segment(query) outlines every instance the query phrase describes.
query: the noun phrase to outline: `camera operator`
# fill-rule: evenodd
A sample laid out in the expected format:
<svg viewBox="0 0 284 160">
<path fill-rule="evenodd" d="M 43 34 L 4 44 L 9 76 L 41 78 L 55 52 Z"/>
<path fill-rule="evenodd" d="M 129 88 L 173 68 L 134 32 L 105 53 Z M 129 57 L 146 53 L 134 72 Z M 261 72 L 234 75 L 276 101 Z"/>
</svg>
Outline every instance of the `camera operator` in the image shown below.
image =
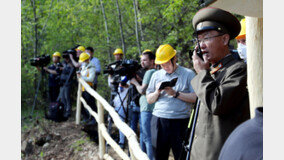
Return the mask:
<svg viewBox="0 0 284 160">
<path fill-rule="evenodd" d="M 179 156 L 182 149 L 182 137 L 187 127 L 189 120 L 191 110 L 191 106 L 196 100 L 196 96 L 190 83 L 190 82 L 196 74 L 191 70 L 176 64 L 177 59 L 176 52 L 173 47 L 168 44 L 164 45 L 160 45 L 156 52 L 155 64 L 161 64 L 162 69 L 155 72 L 152 76 L 148 87 L 146 91 L 146 99 L 149 104 L 155 103 L 153 114 L 151 121 L 151 137 L 153 149 L 153 154 L 156 160 L 161 160 L 168 159 L 170 149 L 172 149 L 173 154 L 175 160 L 177 160 Z M 172 80 L 176 78 L 178 79 L 174 87 L 165 87 L 164 89 L 160 89 L 161 82 Z"/>
<path fill-rule="evenodd" d="M 138 135 L 137 131 L 138 124 L 140 121 L 140 110 L 139 99 L 141 95 L 137 90 L 135 86 L 134 85 L 130 85 L 129 90 L 128 106 L 129 110 L 129 114 L 130 128 Z M 140 84 L 142 83 L 142 78 L 139 76 L 144 77 L 140 75 L 141 76 L 136 75 L 136 76 L 138 80 L 137 84 L 141 83 Z M 144 70 L 143 68 L 138 71 L 143 72 L 144 72 Z M 140 132 L 141 130 L 141 124 L 140 126 Z"/>
<path fill-rule="evenodd" d="M 59 94 L 60 85 L 59 84 L 60 69 L 62 69 L 62 64 L 60 62 L 61 54 L 59 52 L 55 52 L 52 56 L 52 58 L 53 64 L 52 64 L 48 67 L 43 67 L 43 70 L 49 73 L 48 77 L 48 81 L 49 93 L 50 102 L 55 102 Z M 41 71 L 41 70 L 38 65 L 35 67 L 39 70 L 37 71 Z"/>
<path fill-rule="evenodd" d="M 79 63 L 81 63 L 81 71 L 79 72 L 77 72 L 77 77 L 80 78 L 80 77 L 85 81 L 92 87 L 93 87 L 93 82 L 95 77 L 95 73 L 96 69 L 93 63 L 90 63 L 90 55 L 84 52 L 80 54 L 79 59 Z M 95 102 L 95 98 L 88 93 L 85 89 L 86 88 L 82 87 L 82 96 L 86 101 L 88 105 L 93 109 L 91 110 L 97 111 L 97 108 Z M 87 121 L 89 120 L 91 121 L 87 124 L 91 125 L 95 124 L 95 119 L 91 116 L 90 115 L 88 111 L 84 108 L 82 111 L 83 113 L 83 121 Z"/>
<path fill-rule="evenodd" d="M 99 76 L 101 72 L 101 68 L 99 59 L 93 56 L 94 54 L 94 49 L 91 47 L 87 47 L 85 51 L 86 51 L 86 53 L 90 55 L 90 60 L 92 64 L 93 62 L 94 66 L 95 64 L 96 72 L 93 84 L 93 89 L 96 90 L 98 82 L 98 76 Z"/>
<path fill-rule="evenodd" d="M 63 51 L 63 56 L 64 60 L 62 64 L 63 64 L 63 69 L 60 76 L 60 95 L 57 100 L 61 99 L 61 100 L 64 105 L 64 115 L 63 113 L 64 118 L 68 119 L 71 115 L 71 101 L 70 96 L 71 86 L 72 84 L 75 71 L 75 69 L 68 55 L 65 56 Z"/>
<path fill-rule="evenodd" d="M 85 51 L 85 47 L 83 46 L 78 46 L 76 49 L 76 57 L 79 58 L 80 54 L 84 52 Z M 77 68 L 81 67 L 81 62 L 76 62 L 76 61 L 71 53 L 70 55 L 69 53 L 70 59 L 71 60 L 73 65 Z"/>
<path fill-rule="evenodd" d="M 134 85 L 139 93 L 141 94 L 141 96 L 139 100 L 140 110 L 140 145 L 142 150 L 147 153 L 148 156 L 150 160 L 154 159 L 153 158 L 153 152 L 151 140 L 151 128 L 150 124 L 152 116 L 152 112 L 154 107 L 154 104 L 150 104 L 147 102 L 146 95 L 146 90 L 151 79 L 152 75 L 156 70 L 154 60 L 155 62 L 155 56 L 151 50 L 146 50 L 142 52 L 141 60 L 141 64 L 142 68 L 146 70 L 145 75 L 144 74 L 142 85 L 139 84 L 138 79 L 134 78 L 131 79 L 130 83 Z"/>
<path fill-rule="evenodd" d="M 113 107 L 113 101 L 114 97 L 117 93 L 116 94 L 117 86 L 113 85 L 113 84 L 115 80 L 112 74 L 113 73 L 109 73 L 108 80 L 108 84 L 111 89 L 111 92 L 110 103 Z M 113 54 L 115 58 L 115 61 L 119 61 L 123 59 L 123 51 L 119 48 L 115 50 Z M 114 68 L 118 67 L 115 64 Z"/>
<path fill-rule="evenodd" d="M 125 122 L 127 114 L 127 108 L 128 94 L 129 86 L 127 83 L 128 80 L 127 80 L 126 76 L 113 75 L 113 73 L 109 73 L 108 80 L 108 84 L 111 89 L 111 91 L 110 104 L 115 107 L 115 109 L 119 115 L 121 119 L 121 120 Z M 113 54 L 115 58 L 115 61 L 121 61 L 123 58 L 123 53 L 122 49 L 118 48 L 114 51 L 114 53 Z M 119 131 L 119 143 L 120 147 L 124 149 L 125 145 L 125 137 L 121 131 Z M 111 119 L 112 118 L 108 117 L 109 124 L 108 128 L 110 129 L 112 126 Z M 115 64 L 112 69 L 116 69 L 118 66 L 118 64 Z"/>
</svg>

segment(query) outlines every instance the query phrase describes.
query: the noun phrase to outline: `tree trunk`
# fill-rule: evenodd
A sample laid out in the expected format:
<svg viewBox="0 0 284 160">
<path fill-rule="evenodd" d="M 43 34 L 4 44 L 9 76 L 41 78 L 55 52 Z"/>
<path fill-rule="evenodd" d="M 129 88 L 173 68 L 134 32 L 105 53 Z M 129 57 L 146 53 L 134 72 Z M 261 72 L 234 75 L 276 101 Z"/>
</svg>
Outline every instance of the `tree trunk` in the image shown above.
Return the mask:
<svg viewBox="0 0 284 160">
<path fill-rule="evenodd" d="M 37 48 L 37 41 L 38 43 L 37 34 L 37 21 L 36 10 L 35 1 L 33 0 L 29 1 L 31 2 L 31 5 L 33 9 L 34 19 L 34 34 L 35 38 L 34 43 L 34 57 L 38 56 L 37 55 L 37 51 L 38 53 Z M 34 88 L 36 91 L 37 85 L 36 80 L 40 80 L 37 78 L 37 73 L 35 73 L 34 76 L 35 77 L 34 82 Z"/>
<path fill-rule="evenodd" d="M 38 42 L 38 50 L 40 50 L 42 46 L 42 43 L 40 43 L 41 42 L 44 42 L 45 40 L 45 36 L 43 36 L 46 30 L 46 28 L 48 24 L 50 16 L 52 12 L 51 9 L 52 11 L 52 5 L 54 0 L 52 0 L 50 4 L 48 15 L 48 17 L 47 17 L 43 26 L 41 30 L 38 34 L 38 39 L 40 39 L 40 40 L 39 44 Z"/>
<path fill-rule="evenodd" d="M 122 23 L 120 10 L 118 2 L 118 0 L 116 0 L 117 9 L 119 22 L 120 27 L 121 39 L 122 47 L 124 54 L 126 51 L 125 44 L 123 32 Z"/>
<path fill-rule="evenodd" d="M 38 30 L 37 21 L 36 8 L 35 1 L 33 0 L 29 1 L 31 2 L 31 5 L 33 9 L 34 19 L 34 33 L 35 37 L 34 46 L 34 56 L 37 56 L 38 50 Z"/>
<path fill-rule="evenodd" d="M 139 8 L 139 4 L 137 0 L 135 0 L 136 2 L 137 9 L 138 21 L 140 29 L 141 40 L 144 41 L 145 39 L 144 40 L 144 35 L 142 27 L 142 23 L 140 19 L 141 19 L 141 16 L 139 10 L 140 12 Z"/>
<path fill-rule="evenodd" d="M 137 18 L 136 5 L 135 1 L 137 0 L 133 0 L 133 4 L 135 16 L 135 30 L 136 36 L 137 46 L 139 51 L 139 55 L 141 55 L 141 50 L 140 43 L 139 34 L 138 23 Z"/>
<path fill-rule="evenodd" d="M 110 37 L 108 31 L 107 19 L 104 8 L 103 0 L 100 0 L 101 6 L 102 11 L 105 23 L 105 28 L 107 36 L 107 40 L 108 50 L 109 55 L 108 60 L 110 64 L 111 61 L 111 52 L 110 41 Z"/>
</svg>

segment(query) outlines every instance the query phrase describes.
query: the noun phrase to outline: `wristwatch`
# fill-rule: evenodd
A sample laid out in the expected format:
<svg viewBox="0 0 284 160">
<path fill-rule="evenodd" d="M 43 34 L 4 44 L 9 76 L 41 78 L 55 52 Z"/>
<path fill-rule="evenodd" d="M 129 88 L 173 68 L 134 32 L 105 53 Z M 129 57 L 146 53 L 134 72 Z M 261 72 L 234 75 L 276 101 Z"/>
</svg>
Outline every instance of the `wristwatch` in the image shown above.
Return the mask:
<svg viewBox="0 0 284 160">
<path fill-rule="evenodd" d="M 176 98 L 179 96 L 179 93 L 180 95 L 179 91 L 177 91 L 175 96 L 173 97 Z"/>
</svg>

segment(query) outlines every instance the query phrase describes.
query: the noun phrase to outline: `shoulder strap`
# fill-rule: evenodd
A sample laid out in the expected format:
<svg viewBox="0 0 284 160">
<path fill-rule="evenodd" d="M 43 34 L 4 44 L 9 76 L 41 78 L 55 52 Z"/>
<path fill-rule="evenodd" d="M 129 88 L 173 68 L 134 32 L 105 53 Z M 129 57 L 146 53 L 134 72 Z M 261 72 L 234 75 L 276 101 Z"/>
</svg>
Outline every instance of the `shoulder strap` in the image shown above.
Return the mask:
<svg viewBox="0 0 284 160">
<path fill-rule="evenodd" d="M 67 85 L 67 84 L 69 81 L 71 77 L 71 76 L 73 73 L 75 67 L 72 67 L 67 79 L 64 84 L 64 86 Z M 68 65 L 68 64 L 67 63 L 67 65 Z"/>
</svg>

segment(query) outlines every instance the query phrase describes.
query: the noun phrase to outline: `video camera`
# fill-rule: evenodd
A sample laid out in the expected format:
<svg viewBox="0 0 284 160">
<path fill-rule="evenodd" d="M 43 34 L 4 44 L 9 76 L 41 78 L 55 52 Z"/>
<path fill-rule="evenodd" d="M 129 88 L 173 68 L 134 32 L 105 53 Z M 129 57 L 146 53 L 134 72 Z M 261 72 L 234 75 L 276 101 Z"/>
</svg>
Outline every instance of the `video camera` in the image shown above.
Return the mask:
<svg viewBox="0 0 284 160">
<path fill-rule="evenodd" d="M 127 80 L 129 80 L 134 77 L 137 73 L 142 79 L 144 75 L 140 75 L 140 71 L 138 71 L 142 68 L 138 61 L 130 59 L 131 60 L 120 60 L 107 65 L 105 70 L 102 72 L 105 74 L 109 74 L 113 76 L 113 80 L 112 84 L 116 87 L 113 88 L 118 88 L 115 86 L 118 86 L 120 82 L 121 84 L 122 85 L 126 85 L 126 81 L 121 81 L 121 76 L 126 76 Z"/>
<path fill-rule="evenodd" d="M 140 64 L 135 60 L 130 59 L 128 60 L 117 61 L 106 66 L 106 68 L 103 72 L 104 74 L 117 75 L 122 76 L 126 76 L 128 80 L 129 80 L 135 76 L 136 72 L 142 68 Z"/>
<path fill-rule="evenodd" d="M 42 67 L 46 66 L 50 63 L 51 57 L 50 59 L 50 55 L 40 55 L 42 56 L 38 56 L 30 59 L 30 64 L 33 66 L 38 66 Z"/>
<path fill-rule="evenodd" d="M 69 60 L 69 54 L 72 54 L 73 57 L 76 62 L 78 61 L 78 58 L 76 54 L 76 48 L 81 45 L 76 45 L 76 46 L 72 48 L 65 51 L 63 51 L 63 53 L 62 57 L 64 58 L 68 58 Z"/>
<path fill-rule="evenodd" d="M 72 54 L 74 59 L 74 60 L 78 59 L 76 55 L 76 51 L 71 49 L 64 51 L 63 52 L 62 57 L 64 58 L 68 58 L 69 60 L 69 54 Z"/>
</svg>

